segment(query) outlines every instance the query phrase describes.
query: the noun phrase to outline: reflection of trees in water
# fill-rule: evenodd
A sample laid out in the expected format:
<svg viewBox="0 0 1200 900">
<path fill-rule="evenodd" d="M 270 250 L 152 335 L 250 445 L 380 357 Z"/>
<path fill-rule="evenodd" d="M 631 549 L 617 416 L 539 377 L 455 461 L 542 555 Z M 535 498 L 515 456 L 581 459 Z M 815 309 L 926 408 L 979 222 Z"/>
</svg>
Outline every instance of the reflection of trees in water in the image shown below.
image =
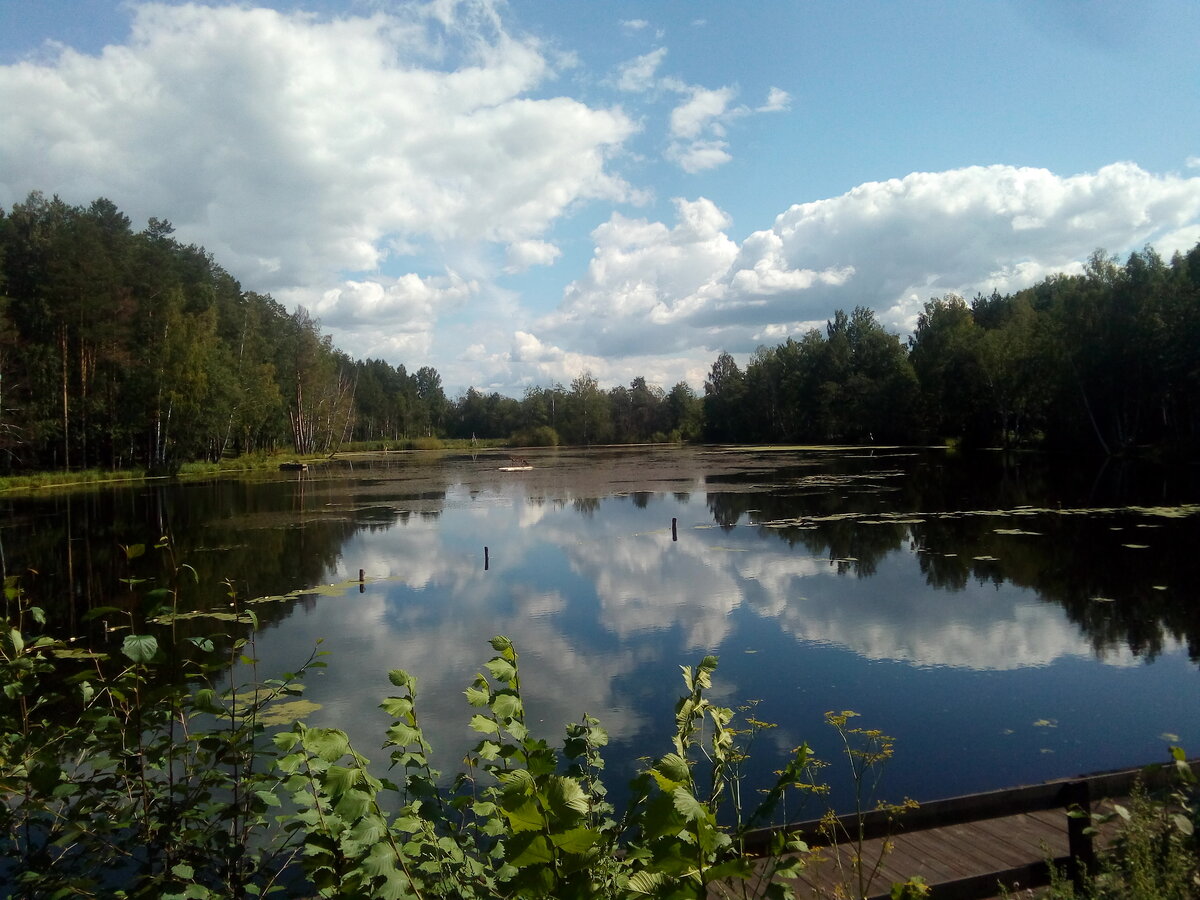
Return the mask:
<svg viewBox="0 0 1200 900">
<path fill-rule="evenodd" d="M 600 506 L 600 499 L 596 497 L 579 497 L 575 498 L 571 501 L 573 509 L 587 518 L 592 518 Z"/>
<path fill-rule="evenodd" d="M 792 547 L 804 547 L 810 555 L 826 557 L 838 566 L 838 572 L 852 572 L 860 577 L 874 574 L 881 559 L 901 546 L 907 537 L 907 526 L 900 524 L 885 524 L 864 526 L 852 519 L 818 522 L 811 521 L 811 517 L 834 515 L 824 511 L 813 511 L 813 505 L 804 503 L 808 498 L 777 494 L 709 493 L 707 502 L 715 523 L 729 531 L 745 515 L 751 524 L 799 518 L 799 524 L 777 527 L 760 526 L 759 533 L 771 533 Z M 798 502 L 804 509 L 804 513 L 797 514 Z"/>
<path fill-rule="evenodd" d="M 227 480 L 204 483 L 162 484 L 57 494 L 47 498 L 9 501 L 3 517 L 10 524 L 1 531 L 7 573 L 22 574 L 26 591 L 44 607 L 52 630 L 98 641 L 104 640 L 103 623 L 86 621 L 86 612 L 100 606 L 115 606 L 143 613 L 142 602 L 121 579 L 144 578 L 147 586 L 171 584 L 170 558 L 152 548 L 164 536 L 173 543 L 175 560 L 190 567 L 178 581 L 181 610 L 226 609 L 229 603 L 227 578 L 242 600 L 284 594 L 322 582 L 337 565 L 342 545 L 361 527 L 379 530 L 407 520 L 412 512 L 392 498 L 357 500 L 355 482 L 335 479 L 317 482 L 303 480 L 268 483 Z M 410 503 L 422 518 L 436 517 L 445 501 L 445 490 L 431 490 L 412 495 Z M 254 607 L 264 627 L 287 615 L 288 605 L 269 603 Z M 213 631 L 211 620 L 181 621 L 177 629 L 181 637 Z M 145 544 L 146 554 L 129 562 L 121 545 Z"/>
<path fill-rule="evenodd" d="M 970 582 L 1014 585 L 1036 591 L 1042 599 L 1058 603 L 1086 634 L 1098 655 L 1124 644 L 1136 655 L 1153 660 L 1169 639 L 1184 642 L 1192 659 L 1200 662 L 1200 607 L 1182 597 L 1183 587 L 1200 583 L 1200 517 L 1176 519 L 1113 513 L 943 516 L 958 511 L 1002 511 L 1029 507 L 1045 510 L 1150 506 L 1199 494 L 1197 472 L 1125 463 L 1053 465 L 1042 456 L 995 453 L 958 458 L 946 456 L 835 459 L 818 478 L 798 477 L 796 470 L 767 489 L 761 471 L 755 473 L 757 491 L 713 491 L 706 499 L 715 524 L 730 530 L 739 520 L 751 524 L 788 521 L 784 527 L 759 527 L 790 545 L 838 562 L 838 572 L 873 575 L 880 560 L 897 549 L 918 549 L 919 567 L 930 586 L 942 590 L 963 590 Z M 869 467 L 903 468 L 903 477 L 884 478 Z M 912 521 L 889 522 L 871 518 L 878 514 L 911 515 Z M 1028 530 L 1039 534 L 1001 534 L 997 530 Z"/>
<path fill-rule="evenodd" d="M 1163 650 L 1167 637 L 1186 643 L 1191 658 L 1200 662 L 1200 609 L 1181 596 L 1184 588 L 1200 581 L 1200 560 L 1195 552 L 1200 543 L 1200 521 L 1195 516 L 1182 520 L 1123 514 L 1096 514 L 1089 517 L 1046 514 L 1034 516 L 969 518 L 928 521 L 913 528 L 925 551 L 920 558 L 921 568 L 930 584 L 941 589 L 964 587 L 968 580 L 1007 582 L 1036 591 L 1042 599 L 1060 603 L 1071 620 L 1083 629 L 1098 654 L 1124 643 L 1133 653 L 1151 660 Z M 1018 529 L 1038 534 L 999 534 L 996 529 Z"/>
</svg>

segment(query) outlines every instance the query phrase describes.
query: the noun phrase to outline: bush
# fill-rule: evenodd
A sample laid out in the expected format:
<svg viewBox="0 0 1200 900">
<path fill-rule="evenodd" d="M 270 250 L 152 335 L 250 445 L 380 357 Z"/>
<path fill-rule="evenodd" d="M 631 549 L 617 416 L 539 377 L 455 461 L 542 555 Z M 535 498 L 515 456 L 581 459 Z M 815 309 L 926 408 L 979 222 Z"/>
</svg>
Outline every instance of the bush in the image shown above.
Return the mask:
<svg viewBox="0 0 1200 900">
<path fill-rule="evenodd" d="M 547 425 L 522 429 L 514 432 L 509 441 L 510 447 L 557 447 L 560 442 L 559 436 L 555 429 Z"/>
</svg>

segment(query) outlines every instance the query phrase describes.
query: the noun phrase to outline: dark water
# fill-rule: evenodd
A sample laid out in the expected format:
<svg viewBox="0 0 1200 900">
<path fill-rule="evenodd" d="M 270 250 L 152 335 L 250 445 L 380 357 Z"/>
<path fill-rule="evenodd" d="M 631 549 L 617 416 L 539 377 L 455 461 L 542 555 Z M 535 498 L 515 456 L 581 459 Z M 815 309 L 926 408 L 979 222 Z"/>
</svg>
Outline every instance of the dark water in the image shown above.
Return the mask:
<svg viewBox="0 0 1200 900">
<path fill-rule="evenodd" d="M 129 564 L 120 546 L 169 536 L 185 569 L 184 605 L 224 609 L 227 580 L 245 600 L 335 584 L 319 593 L 254 605 L 263 625 L 256 648 L 263 677 L 296 668 L 320 639 L 330 667 L 309 677 L 307 699 L 321 705 L 308 721 L 348 730 L 361 753 L 381 760 L 388 669 L 405 667 L 420 678 L 419 709 L 444 768 L 451 769 L 474 740 L 462 691 L 491 653 L 487 638 L 506 633 L 519 647 L 531 722 L 550 739 L 585 712 L 598 716 L 613 735 L 608 780 L 615 787 L 637 768 L 636 757 L 668 751 L 680 667 L 713 652 L 721 658 L 712 699 L 731 705 L 757 699 L 756 716 L 779 725 L 757 739 L 753 777 L 762 780 L 803 739 L 832 761 L 838 749 L 822 719 L 825 710 L 850 709 L 897 739 L 884 794 L 926 799 L 1162 759 L 1169 742 L 1200 750 L 1200 506 L 1198 473 L 1149 467 L 1057 465 L 1033 456 L 948 456 L 942 451 L 639 451 L 530 453 L 531 471 L 501 472 L 505 456 L 420 457 L 407 455 L 261 479 L 147 486 L 3 500 L 0 530 L 7 574 L 21 573 L 58 628 L 97 644 L 120 641 L 83 615 L 90 606 L 135 604 L 120 578 L 162 576 L 163 560 L 153 552 Z M 213 623 L 194 619 L 186 627 L 207 634 Z M 836 788 L 845 786 L 836 765 L 828 773 Z"/>
</svg>

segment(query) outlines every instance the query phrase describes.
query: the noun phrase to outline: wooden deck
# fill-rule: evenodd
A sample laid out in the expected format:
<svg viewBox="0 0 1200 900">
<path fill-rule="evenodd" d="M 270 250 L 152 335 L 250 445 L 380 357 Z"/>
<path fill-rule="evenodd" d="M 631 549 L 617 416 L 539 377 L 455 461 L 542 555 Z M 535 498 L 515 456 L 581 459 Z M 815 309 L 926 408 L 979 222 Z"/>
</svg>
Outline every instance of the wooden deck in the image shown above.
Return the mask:
<svg viewBox="0 0 1200 900">
<path fill-rule="evenodd" d="M 1093 837 L 1084 830 L 1090 823 L 1086 817 L 1068 816 L 1068 808 L 1099 812 L 1109 801 L 1125 797 L 1140 778 L 1149 788 L 1169 783 L 1171 771 L 1166 765 L 1153 774 L 1142 768 L 1108 772 L 1029 786 L 933 801 L 895 817 L 873 811 L 862 817 L 862 856 L 867 870 L 879 863 L 863 893 L 859 892 L 851 861 L 857 848 L 843 838 L 834 847 L 820 821 L 793 824 L 784 829 L 818 851 L 820 857 L 794 884 L 798 898 L 861 897 L 887 899 L 892 884 L 919 875 L 932 887 L 931 900 L 986 900 L 1000 895 L 1002 886 L 1014 894 L 1049 884 L 1049 861 L 1072 877 L 1094 867 Z M 747 841 L 748 849 L 764 848 L 777 829 L 755 832 Z M 839 834 L 859 833 L 860 819 L 843 815 Z M 710 893 L 715 897 L 740 894 L 736 887 L 728 893 L 717 890 Z M 766 875 L 766 862 L 758 870 Z"/>
<path fill-rule="evenodd" d="M 931 896 L 937 900 L 980 900 L 998 896 L 1001 884 L 1013 892 L 1049 883 L 1048 859 L 1065 857 L 1068 853 L 1067 817 L 1064 812 L 1042 811 L 895 835 L 890 852 L 883 852 L 884 837 L 865 841 L 862 854 L 869 867 L 882 858 L 882 863 L 868 880 L 866 897 L 886 898 L 893 882 L 901 882 L 920 874 L 934 889 Z M 856 848 L 844 844 L 820 849 L 821 859 L 793 884 L 798 897 L 835 897 L 838 885 L 856 885 L 850 860 Z"/>
</svg>

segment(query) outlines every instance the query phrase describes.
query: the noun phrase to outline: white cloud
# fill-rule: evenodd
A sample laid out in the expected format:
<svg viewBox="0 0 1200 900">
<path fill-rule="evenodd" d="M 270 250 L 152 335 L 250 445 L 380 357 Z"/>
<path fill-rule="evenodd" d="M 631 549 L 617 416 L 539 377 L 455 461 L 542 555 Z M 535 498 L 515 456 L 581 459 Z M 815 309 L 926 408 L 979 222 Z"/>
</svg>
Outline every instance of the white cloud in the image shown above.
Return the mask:
<svg viewBox="0 0 1200 900">
<path fill-rule="evenodd" d="M 651 52 L 628 61 L 619 67 L 616 84 L 620 90 L 628 92 L 644 92 L 652 89 L 655 85 L 655 75 L 667 53 L 666 48 L 659 48 Z"/>
<path fill-rule="evenodd" d="M 552 73 L 537 44 L 506 35 L 489 2 L 402 6 L 396 14 L 323 21 L 315 15 L 195 4 L 135 6 L 129 40 L 90 57 L 65 48 L 50 60 L 0 67 L 0 168 L 8 203 L 35 188 L 58 193 L 73 203 L 109 195 L 136 221 L 169 216 L 182 240 L 200 242 L 236 275 L 254 287 L 323 307 L 326 322 L 398 310 L 403 303 L 368 299 L 361 288 L 344 289 L 331 300 L 303 287 L 328 282 L 335 273 L 370 272 L 385 263 L 391 247 L 424 248 L 437 241 L 511 243 L 525 260 L 553 222 L 583 200 L 626 198 L 630 189 L 608 170 L 608 158 L 635 129 L 631 120 L 618 109 L 596 109 L 566 97 L 528 98 Z"/>
<path fill-rule="evenodd" d="M 554 244 L 539 240 L 525 240 L 511 243 L 506 250 L 506 266 L 505 271 L 512 273 L 522 272 L 532 266 L 545 266 L 552 265 L 561 254 L 560 249 Z"/>
<path fill-rule="evenodd" d="M 668 148 L 667 158 L 675 162 L 689 175 L 715 168 L 731 160 L 732 156 L 728 151 L 728 143 L 720 140 L 695 141 L 688 144 L 675 142 Z"/>
<path fill-rule="evenodd" d="M 1000 166 L 965 168 L 864 184 L 839 197 L 796 205 L 779 215 L 771 228 L 752 233 L 739 245 L 726 234 L 730 221 L 711 200 L 677 201 L 677 225 L 614 216 L 594 231 L 595 253 L 586 275 L 567 286 L 560 309 L 533 328 L 540 338 L 587 353 L 636 357 L 652 351 L 693 355 L 705 348 L 748 352 L 766 337 L 776 343 L 808 322 L 823 322 L 835 309 L 869 305 L 888 326 L 907 334 L 922 304 L 933 295 L 1017 290 L 1058 271 L 1073 271 L 1098 245 L 1118 253 L 1163 241 L 1167 251 L 1189 247 L 1200 234 L 1200 178 L 1151 174 L 1130 163 L 1116 163 L 1093 173 L 1062 177 L 1043 169 Z"/>
<path fill-rule="evenodd" d="M 1200 168 L 1200 156 L 1190 156 L 1186 159 L 1185 163 L 1188 168 Z"/>
<path fill-rule="evenodd" d="M 672 111 L 670 117 L 670 135 L 676 138 L 690 139 L 698 137 L 705 128 L 715 126 L 720 129 L 719 122 L 714 121 L 725 115 L 729 104 L 735 93 L 731 87 L 708 89 L 693 85 L 689 90 L 690 96 Z"/>
<path fill-rule="evenodd" d="M 650 23 L 646 20 L 642 19 L 631 19 L 627 20 L 621 20 L 620 23 L 622 27 L 630 31 L 641 31 L 648 27 Z"/>
<path fill-rule="evenodd" d="M 768 90 L 768 96 L 764 104 L 756 109 L 757 112 L 771 112 L 787 110 L 790 107 L 791 99 L 790 95 L 785 91 L 773 86 Z"/>
</svg>

